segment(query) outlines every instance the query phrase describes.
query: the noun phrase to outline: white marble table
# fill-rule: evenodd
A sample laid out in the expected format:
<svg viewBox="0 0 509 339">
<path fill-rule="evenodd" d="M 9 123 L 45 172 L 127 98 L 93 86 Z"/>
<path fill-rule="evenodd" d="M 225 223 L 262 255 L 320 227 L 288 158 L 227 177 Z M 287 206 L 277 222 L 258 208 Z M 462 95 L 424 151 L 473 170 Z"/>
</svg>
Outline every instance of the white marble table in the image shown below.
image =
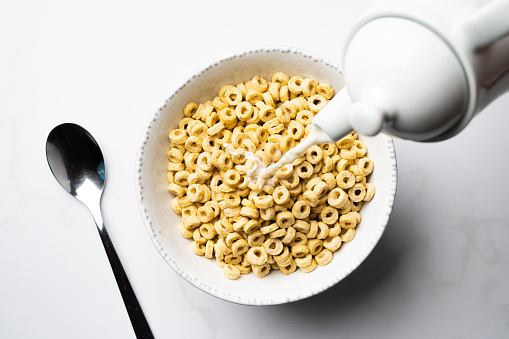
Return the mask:
<svg viewBox="0 0 509 339">
<path fill-rule="evenodd" d="M 161 338 L 411 338 L 507 338 L 509 334 L 509 180 L 506 175 L 509 164 L 506 148 L 509 143 L 509 96 L 503 96 L 454 139 L 431 145 L 395 140 L 399 170 L 399 186 L 392 217 L 379 244 L 365 262 L 340 284 L 319 295 L 299 302 L 271 307 L 251 307 L 232 304 L 208 295 L 185 282 L 162 259 L 150 241 L 138 211 L 134 187 L 135 155 L 143 127 L 154 110 L 186 77 L 211 60 L 241 49 L 273 44 L 292 45 L 339 61 L 342 41 L 350 24 L 368 5 L 370 1 L 250 1 L 52 1 L 0 1 L 0 140 L 2 144 L 0 240 L 0 338 L 135 338 L 90 213 L 55 182 L 47 166 L 44 147 L 47 134 L 57 123 L 74 122 L 86 127 L 98 140 L 106 157 L 108 182 L 102 206 L 106 225 L 156 337 Z"/>
</svg>

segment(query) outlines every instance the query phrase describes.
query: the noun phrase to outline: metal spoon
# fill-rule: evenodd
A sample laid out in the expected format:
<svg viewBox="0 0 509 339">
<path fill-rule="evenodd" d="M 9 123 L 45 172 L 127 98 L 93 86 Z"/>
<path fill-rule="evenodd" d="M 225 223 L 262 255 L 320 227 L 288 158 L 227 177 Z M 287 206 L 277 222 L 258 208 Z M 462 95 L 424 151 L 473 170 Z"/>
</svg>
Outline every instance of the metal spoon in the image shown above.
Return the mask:
<svg viewBox="0 0 509 339">
<path fill-rule="evenodd" d="M 49 166 L 53 174 L 62 187 L 88 207 L 92 214 L 112 268 L 135 333 L 137 338 L 154 338 L 146 319 L 108 234 L 101 213 L 100 202 L 105 183 L 105 171 L 103 155 L 96 141 L 86 130 L 76 124 L 66 123 L 54 128 L 48 136 L 46 146 L 46 154 Z"/>
</svg>

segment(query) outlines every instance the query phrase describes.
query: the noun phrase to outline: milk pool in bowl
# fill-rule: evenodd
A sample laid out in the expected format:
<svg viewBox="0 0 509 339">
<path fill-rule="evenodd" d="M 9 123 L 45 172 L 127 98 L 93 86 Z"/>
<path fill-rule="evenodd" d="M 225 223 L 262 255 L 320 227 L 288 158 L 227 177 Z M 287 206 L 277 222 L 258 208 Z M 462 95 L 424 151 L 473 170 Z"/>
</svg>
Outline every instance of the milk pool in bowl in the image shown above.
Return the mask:
<svg viewBox="0 0 509 339">
<path fill-rule="evenodd" d="M 396 157 L 392 138 L 384 133 L 373 137 L 359 137 L 367 146 L 369 158 L 374 161 L 374 170 L 368 180 L 376 186 L 376 193 L 372 201 L 365 203 L 360 213 L 362 221 L 357 227 L 354 240 L 341 246 L 330 263 L 307 274 L 298 270 L 288 276 L 276 270 L 261 280 L 252 273 L 233 281 L 225 278 L 221 269 L 214 260 L 195 255 L 190 248 L 190 241 L 182 237 L 177 228 L 182 216 L 175 214 L 171 207 L 172 194 L 167 191 L 167 159 L 166 154 L 169 149 L 168 132 L 178 127 L 178 123 L 183 116 L 183 110 L 188 102 L 205 102 L 214 98 L 223 85 L 245 82 L 256 75 L 269 79 L 276 72 L 281 71 L 288 74 L 311 78 L 328 83 L 338 92 L 344 86 L 342 73 L 339 66 L 315 54 L 289 47 L 269 47 L 243 51 L 213 62 L 194 74 L 167 99 L 163 105 L 151 117 L 143 132 L 137 155 L 135 174 L 137 199 L 144 224 L 155 247 L 167 262 L 182 278 L 203 291 L 222 299 L 240 304 L 257 305 L 280 304 L 306 298 L 326 290 L 340 281 L 360 265 L 372 250 L 382 235 L 391 213 L 397 184 L 397 174 Z"/>
</svg>

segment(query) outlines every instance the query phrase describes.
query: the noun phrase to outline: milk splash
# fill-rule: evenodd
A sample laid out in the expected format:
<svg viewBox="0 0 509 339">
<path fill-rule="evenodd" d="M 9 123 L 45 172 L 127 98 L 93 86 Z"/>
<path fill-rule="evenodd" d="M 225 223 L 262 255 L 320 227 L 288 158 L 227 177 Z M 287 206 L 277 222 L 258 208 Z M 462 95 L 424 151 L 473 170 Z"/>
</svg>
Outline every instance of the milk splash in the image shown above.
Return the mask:
<svg viewBox="0 0 509 339">
<path fill-rule="evenodd" d="M 257 183 L 260 189 L 260 191 L 265 184 L 274 185 L 274 176 L 278 170 L 286 165 L 294 162 L 298 158 L 305 153 L 309 147 L 319 144 L 334 142 L 319 126 L 312 124 L 310 134 L 296 146 L 288 151 L 278 162 L 266 167 L 262 160 L 258 156 L 251 152 L 237 149 L 230 149 L 230 144 L 224 143 L 225 150 L 235 156 L 245 155 L 246 159 L 250 159 L 254 161 L 253 167 L 247 171 L 247 175 L 249 183 Z"/>
</svg>

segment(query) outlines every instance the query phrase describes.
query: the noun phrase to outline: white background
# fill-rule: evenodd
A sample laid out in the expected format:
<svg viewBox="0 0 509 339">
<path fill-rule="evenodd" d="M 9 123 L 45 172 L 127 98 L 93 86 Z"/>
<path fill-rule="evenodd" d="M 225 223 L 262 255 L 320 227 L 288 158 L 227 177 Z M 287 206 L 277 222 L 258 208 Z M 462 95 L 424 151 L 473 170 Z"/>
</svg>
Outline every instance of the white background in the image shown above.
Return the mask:
<svg viewBox="0 0 509 339">
<path fill-rule="evenodd" d="M 0 138 L 1 146 L 0 285 L 0 338 L 135 338 L 93 220 L 87 209 L 56 184 L 45 160 L 45 141 L 50 129 L 63 122 L 80 123 L 96 137 L 106 158 L 107 186 L 103 200 L 103 215 L 110 234 L 156 338 L 422 338 L 427 337 L 460 338 L 471 337 L 496 338 L 509 337 L 509 232 L 507 135 L 509 96 L 504 96 L 489 107 L 458 136 L 448 141 L 428 145 L 395 139 L 399 170 L 399 185 L 393 213 L 383 237 L 368 259 L 352 274 L 330 290 L 309 299 L 285 305 L 261 307 L 235 305 L 212 297 L 185 282 L 168 266 L 152 245 L 138 211 L 134 186 L 135 155 L 144 125 L 160 103 L 190 75 L 212 60 L 246 48 L 281 44 L 308 50 L 339 62 L 343 39 L 350 25 L 371 1 L 95 1 L 58 1 L 0 0 Z"/>
</svg>

